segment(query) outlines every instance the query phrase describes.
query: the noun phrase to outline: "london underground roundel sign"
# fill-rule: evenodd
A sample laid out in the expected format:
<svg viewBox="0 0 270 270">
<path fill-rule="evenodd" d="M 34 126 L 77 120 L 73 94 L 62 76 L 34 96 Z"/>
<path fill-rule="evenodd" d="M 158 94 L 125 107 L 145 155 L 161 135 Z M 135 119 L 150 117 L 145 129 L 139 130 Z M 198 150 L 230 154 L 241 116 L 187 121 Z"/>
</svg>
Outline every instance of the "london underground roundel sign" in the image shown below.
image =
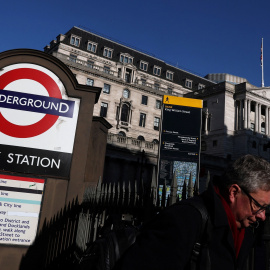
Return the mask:
<svg viewBox="0 0 270 270">
<path fill-rule="evenodd" d="M 36 69 L 30 68 L 17 68 L 9 71 L 0 76 L 0 89 L 2 90 L 8 87 L 12 82 L 20 80 L 25 80 L 34 81 L 42 85 L 47 91 L 49 96 L 60 99 L 62 98 L 61 92 L 58 86 L 52 78 L 44 72 Z M 7 135 L 14 137 L 21 138 L 33 137 L 39 135 L 43 133 L 53 126 L 57 120 L 59 116 L 55 115 L 46 114 L 42 119 L 35 123 L 28 125 L 18 125 L 8 121 L 0 112 L 0 131 Z M 1 102 L 6 101 L 7 103 L 20 106 L 21 110 L 28 107 L 30 107 L 25 104 L 32 105 L 32 107 L 37 109 L 42 106 L 42 102 L 32 102 L 33 99 L 23 97 L 19 99 L 18 95 L 6 95 L 6 98 L 2 98 Z"/>
<path fill-rule="evenodd" d="M 67 176 L 72 154 L 79 110 L 80 100 L 68 96 L 61 79 L 55 74 L 47 68 L 36 64 L 26 63 L 20 63 L 6 66 L 0 70 L 0 169 L 30 173 L 32 172 L 40 174 Z"/>
</svg>

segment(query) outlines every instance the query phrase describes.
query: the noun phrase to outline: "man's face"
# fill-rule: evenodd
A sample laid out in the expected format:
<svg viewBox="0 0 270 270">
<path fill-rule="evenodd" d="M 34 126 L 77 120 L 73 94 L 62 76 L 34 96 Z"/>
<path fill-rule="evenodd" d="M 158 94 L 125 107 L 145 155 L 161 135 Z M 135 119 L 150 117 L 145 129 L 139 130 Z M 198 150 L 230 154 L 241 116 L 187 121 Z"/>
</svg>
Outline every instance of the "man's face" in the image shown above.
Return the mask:
<svg viewBox="0 0 270 270">
<path fill-rule="evenodd" d="M 265 210 L 260 206 L 264 207 L 270 204 L 270 191 L 259 190 L 255 192 L 251 193 L 245 192 L 237 185 L 233 185 L 235 189 L 234 196 L 231 200 L 231 209 L 235 217 L 236 221 L 237 227 L 240 228 L 248 227 L 257 221 L 265 221 Z"/>
</svg>

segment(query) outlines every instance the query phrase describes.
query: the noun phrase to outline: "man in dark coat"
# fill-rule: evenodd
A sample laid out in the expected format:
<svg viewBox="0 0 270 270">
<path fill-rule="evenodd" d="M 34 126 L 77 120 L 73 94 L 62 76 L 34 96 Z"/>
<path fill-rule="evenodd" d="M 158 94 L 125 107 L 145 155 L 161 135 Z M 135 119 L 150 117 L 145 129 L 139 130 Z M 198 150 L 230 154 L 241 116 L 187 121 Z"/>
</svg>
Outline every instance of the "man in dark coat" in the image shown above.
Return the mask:
<svg viewBox="0 0 270 270">
<path fill-rule="evenodd" d="M 198 263 L 198 269 L 229 270 L 238 269 L 236 270 L 246 269 L 247 261 L 248 256 L 254 243 L 253 231 L 252 227 L 256 227 L 259 221 L 265 221 L 265 209 L 270 203 L 270 164 L 261 158 L 250 155 L 247 155 L 237 160 L 227 171 L 220 180 L 214 183 L 210 183 L 207 191 L 200 195 L 208 211 L 211 226 L 208 226 L 209 233 L 206 247 L 202 249 Z M 154 220 L 146 224 L 136 241 L 128 250 L 121 259 L 115 269 L 130 270 L 174 270 L 189 269 L 189 264 L 191 259 L 193 247 L 200 234 L 202 217 L 198 210 L 191 205 L 178 203 L 168 208 L 156 216 Z"/>
</svg>

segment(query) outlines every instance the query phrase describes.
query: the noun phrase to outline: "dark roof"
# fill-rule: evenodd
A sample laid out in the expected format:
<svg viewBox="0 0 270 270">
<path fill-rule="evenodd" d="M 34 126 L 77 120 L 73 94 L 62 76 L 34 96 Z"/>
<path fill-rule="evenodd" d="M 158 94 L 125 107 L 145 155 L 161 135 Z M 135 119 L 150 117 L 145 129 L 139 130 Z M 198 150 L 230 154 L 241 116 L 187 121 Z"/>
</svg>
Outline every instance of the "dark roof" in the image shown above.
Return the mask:
<svg viewBox="0 0 270 270">
<path fill-rule="evenodd" d="M 148 63 L 148 70 L 144 72 L 153 75 L 153 71 L 154 65 L 161 67 L 161 75 L 156 77 L 167 80 L 168 82 L 172 82 L 180 85 L 185 86 L 185 80 L 189 79 L 193 81 L 192 86 L 192 90 L 198 90 L 198 84 L 200 83 L 206 86 L 206 87 L 215 84 L 215 83 L 202 77 L 196 75 L 183 70 L 168 64 L 163 61 L 151 56 L 114 41 L 108 39 L 95 34 L 84 30 L 77 27 L 73 27 L 65 34 L 65 38 L 62 43 L 72 46 L 70 43 L 70 38 L 72 34 L 81 38 L 79 47 L 75 46 L 73 48 L 78 48 L 82 50 L 87 51 L 87 45 L 89 41 L 91 41 L 98 44 L 97 48 L 96 55 L 103 57 L 103 51 L 104 47 L 107 47 L 113 49 L 112 61 L 118 62 L 121 53 L 127 53 L 133 57 L 133 64 L 140 70 L 140 60 L 144 61 Z M 171 71 L 174 73 L 173 77 L 173 81 L 166 79 L 166 71 Z"/>
</svg>

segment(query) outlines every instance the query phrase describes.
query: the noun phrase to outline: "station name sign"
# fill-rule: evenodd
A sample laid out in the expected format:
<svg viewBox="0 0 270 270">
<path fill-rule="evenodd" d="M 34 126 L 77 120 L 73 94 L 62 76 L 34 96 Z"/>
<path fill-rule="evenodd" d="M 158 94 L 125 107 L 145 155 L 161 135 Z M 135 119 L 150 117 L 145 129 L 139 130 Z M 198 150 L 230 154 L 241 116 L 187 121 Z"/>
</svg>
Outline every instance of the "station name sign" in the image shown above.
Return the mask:
<svg viewBox="0 0 270 270">
<path fill-rule="evenodd" d="M 40 175 L 63 177 L 68 178 L 69 174 L 72 154 L 79 110 L 80 100 L 68 97 L 66 90 L 62 82 L 53 72 L 46 68 L 36 64 L 24 63 L 8 65 L 0 70 L 0 170 L 24 173 L 32 173 Z"/>
</svg>

